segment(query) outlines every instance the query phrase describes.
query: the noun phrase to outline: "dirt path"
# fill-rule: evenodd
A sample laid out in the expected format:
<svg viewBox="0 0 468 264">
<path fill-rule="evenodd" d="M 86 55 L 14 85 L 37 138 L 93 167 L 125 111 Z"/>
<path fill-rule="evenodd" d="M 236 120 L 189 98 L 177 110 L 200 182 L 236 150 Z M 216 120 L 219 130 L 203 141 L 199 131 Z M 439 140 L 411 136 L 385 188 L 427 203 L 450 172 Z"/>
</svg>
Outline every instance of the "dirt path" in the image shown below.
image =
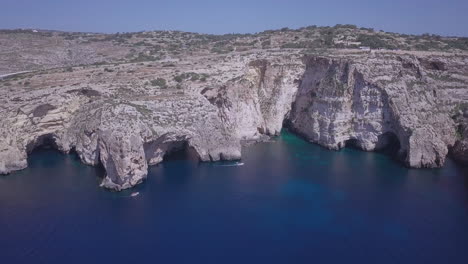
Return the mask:
<svg viewBox="0 0 468 264">
<path fill-rule="evenodd" d="M 31 72 L 32 71 L 23 71 L 19 72 L 11 73 L 0 75 L 0 80 L 4 78 L 9 77 L 20 74 Z"/>
</svg>

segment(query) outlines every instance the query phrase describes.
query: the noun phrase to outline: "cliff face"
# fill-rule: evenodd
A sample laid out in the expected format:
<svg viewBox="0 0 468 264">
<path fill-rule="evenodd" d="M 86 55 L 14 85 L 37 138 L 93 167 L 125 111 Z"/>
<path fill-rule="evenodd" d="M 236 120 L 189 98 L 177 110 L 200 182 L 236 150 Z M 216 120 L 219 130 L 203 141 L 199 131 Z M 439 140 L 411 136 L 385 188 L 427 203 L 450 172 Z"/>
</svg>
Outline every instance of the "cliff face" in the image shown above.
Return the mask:
<svg viewBox="0 0 468 264">
<path fill-rule="evenodd" d="M 392 137 L 396 137 L 401 145 L 397 156 L 409 167 L 438 167 L 443 165 L 449 148 L 455 143 L 455 124 L 444 104 L 448 98 L 437 94 L 442 87 L 429 75 L 437 69 L 425 68 L 417 58 L 405 56 L 389 56 L 385 59 L 369 57 L 366 61 L 343 58 L 339 59 L 314 57 L 304 59 L 307 68 L 298 93 L 290 119 L 291 128 L 312 141 L 332 149 L 343 148 L 347 142 L 367 151 L 381 149 L 391 142 Z"/>
<path fill-rule="evenodd" d="M 60 151 L 67 153 L 73 150 L 78 154 L 83 163 L 90 165 L 102 163 L 106 171 L 106 176 L 102 184 L 104 187 L 119 190 L 134 186 L 146 178 L 148 166 L 161 162 L 165 154 L 175 150 L 182 145 L 193 148 L 203 161 L 214 161 L 222 159 L 240 159 L 240 143 L 226 132 L 222 123 L 216 114 L 216 110 L 203 96 L 181 96 L 170 98 L 156 98 L 130 101 L 118 99 L 104 99 L 97 96 L 90 98 L 81 92 L 65 91 L 58 95 L 51 91 L 47 92 L 42 90 L 38 93 L 22 94 L 22 103 L 28 107 L 14 106 L 3 112 L 1 132 L 4 137 L 1 141 L 0 173 L 6 173 L 27 167 L 26 155 L 37 146 L 47 143 L 51 144 Z"/>
<path fill-rule="evenodd" d="M 226 57 L 200 57 L 188 62 L 176 62 L 168 67 L 164 64 L 130 63 L 111 66 L 87 66 L 69 71 L 59 69 L 40 74 L 28 73 L 11 86 L 4 86 L 0 91 L 0 133 L 5 136 L 0 139 L 0 173 L 4 174 L 27 167 L 27 154 L 39 145 L 49 144 L 66 153 L 74 150 L 85 164 L 94 165 L 101 163 L 107 171 L 102 186 L 118 190 L 132 187 L 146 178 L 148 166 L 160 163 L 166 154 L 181 148 L 192 148 L 202 161 L 232 160 L 241 158 L 241 141 L 256 141 L 279 134 L 284 124 L 310 141 L 335 150 L 351 145 L 369 151 L 391 147 L 402 162 L 409 167 L 438 167 L 443 165 L 449 150 L 456 159 L 466 162 L 467 152 L 466 119 L 462 118 L 468 101 L 468 57 L 445 54 L 434 55 L 392 52 L 376 52 L 370 53 L 353 51 L 304 56 L 297 53 L 278 53 L 264 52 Z"/>
<path fill-rule="evenodd" d="M 396 155 L 407 167 L 439 167 L 443 165 L 450 148 L 456 144 L 456 156 L 465 151 L 463 140 L 466 136 L 461 132 L 457 138 L 456 123 L 451 116 L 455 107 L 466 102 L 467 96 L 468 71 L 465 58 L 438 56 L 417 56 L 405 54 L 384 54 L 373 53 L 359 56 L 334 54 L 328 57 L 318 56 L 304 56 L 302 63 L 283 60 L 279 63 L 265 60 L 257 60 L 250 63 L 246 75 L 241 79 L 223 86 L 215 92 L 205 93 L 211 102 L 219 107 L 222 120 L 229 124 L 241 139 L 255 139 L 263 135 L 277 135 L 284 122 L 295 132 L 303 136 L 310 141 L 335 150 L 351 145 L 366 151 L 371 151 L 392 148 Z"/>
<path fill-rule="evenodd" d="M 270 136 L 279 135 L 283 125 L 284 118 L 289 112 L 297 91 L 297 84 L 304 70 L 304 66 L 299 60 L 281 57 L 272 60 L 262 59 L 254 60 L 249 62 L 246 67 L 245 74 L 217 88 L 203 91 L 208 100 L 218 107 L 220 117 L 227 125 L 237 138 L 244 140 L 256 140 L 260 139 L 266 135 Z"/>
<path fill-rule="evenodd" d="M 456 130 L 457 140 L 454 146 L 451 150 L 451 156 L 456 160 L 462 163 L 468 164 L 468 106 L 463 111 L 461 110 L 454 115 L 454 119 L 456 120 L 457 126 Z"/>
<path fill-rule="evenodd" d="M 222 119 L 231 126 L 238 136 L 243 139 L 254 139 L 264 135 L 274 135 L 279 132 L 284 122 L 294 131 L 311 141 L 335 150 L 351 145 L 367 151 L 381 150 L 388 147 L 396 151 L 395 155 L 408 167 L 442 167 L 449 150 L 465 135 L 459 135 L 457 142 L 456 122 L 451 117 L 453 109 L 467 101 L 467 75 L 466 58 L 435 56 L 417 56 L 405 54 L 371 54 L 358 56 L 334 54 L 328 57 L 318 56 L 304 56 L 302 63 L 289 61 L 282 59 L 281 63 L 263 60 L 252 61 L 244 77 L 217 90 L 217 93 L 207 93 L 210 101 L 219 107 Z M 460 142 L 456 146 L 464 146 Z"/>
</svg>

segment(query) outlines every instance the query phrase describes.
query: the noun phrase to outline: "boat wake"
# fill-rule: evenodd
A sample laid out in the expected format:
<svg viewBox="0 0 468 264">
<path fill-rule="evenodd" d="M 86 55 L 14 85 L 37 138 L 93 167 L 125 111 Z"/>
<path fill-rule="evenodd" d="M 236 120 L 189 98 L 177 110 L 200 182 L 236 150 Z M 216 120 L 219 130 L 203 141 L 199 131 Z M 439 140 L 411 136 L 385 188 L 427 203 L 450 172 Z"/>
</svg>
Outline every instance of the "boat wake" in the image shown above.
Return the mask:
<svg viewBox="0 0 468 264">
<path fill-rule="evenodd" d="M 235 162 L 237 163 L 227 164 L 216 164 L 213 166 L 227 167 L 231 167 L 242 166 L 245 164 L 242 162 Z"/>
</svg>

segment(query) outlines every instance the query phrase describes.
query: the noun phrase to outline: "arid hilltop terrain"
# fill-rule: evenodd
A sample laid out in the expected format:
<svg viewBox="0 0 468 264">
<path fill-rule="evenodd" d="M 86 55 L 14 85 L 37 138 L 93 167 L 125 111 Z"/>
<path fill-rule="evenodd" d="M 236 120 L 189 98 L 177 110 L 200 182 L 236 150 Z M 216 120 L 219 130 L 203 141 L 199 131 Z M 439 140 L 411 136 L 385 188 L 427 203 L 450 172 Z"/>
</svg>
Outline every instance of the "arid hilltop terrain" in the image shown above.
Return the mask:
<svg viewBox="0 0 468 264">
<path fill-rule="evenodd" d="M 241 143 L 261 140 L 277 135 L 285 127 L 311 141 L 335 150 L 351 145 L 366 151 L 387 150 L 407 167 L 442 167 L 448 154 L 461 163 L 468 163 L 468 38 L 444 37 L 426 34 L 419 36 L 382 32 L 350 25 L 338 25 L 334 27 L 308 27 L 295 30 L 285 28 L 253 34 L 208 35 L 175 31 L 160 31 L 111 34 L 77 33 L 35 30 L 1 30 L 0 38 L 0 173 L 5 174 L 27 167 L 27 155 L 38 146 L 48 143 L 64 153 L 75 151 L 86 165 L 102 164 L 107 171 L 102 186 L 117 190 L 133 187 L 146 178 L 148 166 L 161 162 L 167 153 L 184 148 L 192 149 L 202 161 L 232 160 L 241 159 Z"/>
<path fill-rule="evenodd" d="M 269 30 L 255 34 L 237 34 L 213 35 L 174 31 L 155 31 L 132 33 L 102 34 L 94 33 L 63 32 L 38 30 L 0 30 L 0 57 L 2 61 L 0 68 L 0 75 L 13 72 L 47 69 L 60 67 L 107 63 L 139 62 L 148 61 L 161 61 L 173 59 L 182 59 L 193 56 L 224 54 L 263 50 L 299 50 L 305 53 L 322 49 L 356 49 L 362 47 L 368 47 L 372 49 L 455 52 L 468 51 L 468 38 L 448 37 L 426 34 L 420 36 L 408 35 L 378 31 L 368 28 L 359 28 L 353 25 L 337 25 L 333 27 L 322 27 L 312 26 L 294 30 L 286 28 L 278 30 Z"/>
</svg>

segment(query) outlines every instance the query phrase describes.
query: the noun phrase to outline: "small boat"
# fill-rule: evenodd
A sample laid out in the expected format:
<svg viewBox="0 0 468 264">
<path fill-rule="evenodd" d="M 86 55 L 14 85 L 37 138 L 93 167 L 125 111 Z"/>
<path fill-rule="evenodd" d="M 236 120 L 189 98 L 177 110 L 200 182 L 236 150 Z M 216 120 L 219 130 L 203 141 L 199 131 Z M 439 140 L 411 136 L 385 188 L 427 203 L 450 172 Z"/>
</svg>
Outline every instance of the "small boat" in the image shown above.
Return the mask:
<svg viewBox="0 0 468 264">
<path fill-rule="evenodd" d="M 139 192 L 134 192 L 129 196 L 134 197 L 139 195 Z"/>
</svg>

